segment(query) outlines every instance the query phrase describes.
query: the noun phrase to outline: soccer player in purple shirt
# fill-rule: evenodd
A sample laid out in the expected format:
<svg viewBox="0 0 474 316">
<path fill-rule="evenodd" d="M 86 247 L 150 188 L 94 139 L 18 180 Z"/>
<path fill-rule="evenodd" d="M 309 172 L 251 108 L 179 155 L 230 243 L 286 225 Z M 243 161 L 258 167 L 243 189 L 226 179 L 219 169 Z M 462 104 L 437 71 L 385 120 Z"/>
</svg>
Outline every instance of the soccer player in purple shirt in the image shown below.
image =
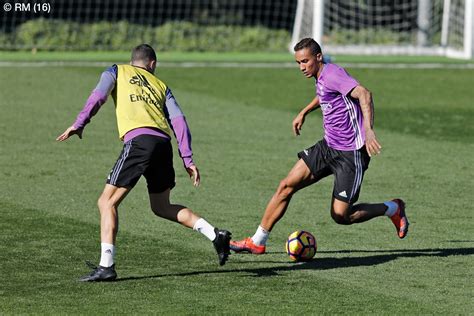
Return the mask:
<svg viewBox="0 0 474 316">
<path fill-rule="evenodd" d="M 57 141 L 64 141 L 76 134 L 82 139 L 83 129 L 112 93 L 115 103 L 120 137 L 124 143 L 123 150 L 109 175 L 104 189 L 98 201 L 100 216 L 101 240 L 101 256 L 99 265 L 89 274 L 82 277 L 79 281 L 110 281 L 117 277 L 114 260 L 116 235 L 118 230 L 118 206 L 136 184 L 142 175 L 146 177 L 151 208 L 156 215 L 183 225 L 198 231 L 212 241 L 217 253 L 220 265 L 224 265 L 228 257 L 229 251 L 230 232 L 217 229 L 187 207 L 170 203 L 170 191 L 175 186 L 171 141 L 171 131 L 175 135 L 178 145 L 179 153 L 183 161 L 184 166 L 196 187 L 200 184 L 200 174 L 192 158 L 191 135 L 183 113 L 169 88 L 154 75 L 156 64 L 156 53 L 147 43 L 133 48 L 130 65 L 114 65 L 103 72 L 99 82 L 73 124 L 57 137 Z"/>
<path fill-rule="evenodd" d="M 318 43 L 310 38 L 305 38 L 295 45 L 295 59 L 306 78 L 314 77 L 316 82 L 316 97 L 297 115 L 292 124 L 295 135 L 299 135 L 307 114 L 320 107 L 323 114 L 324 138 L 311 147 L 297 154 L 299 159 L 286 178 L 282 180 L 267 206 L 261 222 L 254 235 L 239 241 L 230 241 L 230 248 L 236 252 L 249 252 L 255 254 L 265 254 L 266 242 L 273 227 L 284 215 L 294 193 L 332 174 L 335 178 L 330 212 L 333 219 L 337 224 L 348 225 L 363 222 L 382 215 L 388 216 L 395 226 L 399 238 L 405 238 L 409 225 L 405 212 L 405 204 L 403 200 L 397 199 L 371 204 L 365 203 L 355 204 L 358 199 L 363 176 L 372 156 L 380 153 L 381 148 L 373 129 L 373 103 L 371 93 L 361 85 L 342 68 L 334 64 L 324 63 L 321 49 Z"/>
</svg>

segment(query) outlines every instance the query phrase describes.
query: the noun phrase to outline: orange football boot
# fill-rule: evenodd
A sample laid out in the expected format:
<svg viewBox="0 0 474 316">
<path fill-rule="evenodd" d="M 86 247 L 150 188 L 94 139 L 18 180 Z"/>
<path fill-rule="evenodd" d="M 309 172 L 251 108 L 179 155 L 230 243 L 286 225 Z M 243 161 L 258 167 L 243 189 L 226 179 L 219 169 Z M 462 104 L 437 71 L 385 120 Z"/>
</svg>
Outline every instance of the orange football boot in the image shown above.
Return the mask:
<svg viewBox="0 0 474 316">
<path fill-rule="evenodd" d="M 409 223 L 405 212 L 405 203 L 403 200 L 399 199 L 394 199 L 393 202 L 397 203 L 398 207 L 396 213 L 392 216 L 390 218 L 397 230 L 397 234 L 400 239 L 401 239 L 405 238 L 408 232 Z"/>
<path fill-rule="evenodd" d="M 265 245 L 258 245 L 254 244 L 254 243 L 250 237 L 249 237 L 239 241 L 230 241 L 230 249 L 237 253 L 242 252 L 248 252 L 254 254 L 264 254 L 265 252 Z"/>
</svg>

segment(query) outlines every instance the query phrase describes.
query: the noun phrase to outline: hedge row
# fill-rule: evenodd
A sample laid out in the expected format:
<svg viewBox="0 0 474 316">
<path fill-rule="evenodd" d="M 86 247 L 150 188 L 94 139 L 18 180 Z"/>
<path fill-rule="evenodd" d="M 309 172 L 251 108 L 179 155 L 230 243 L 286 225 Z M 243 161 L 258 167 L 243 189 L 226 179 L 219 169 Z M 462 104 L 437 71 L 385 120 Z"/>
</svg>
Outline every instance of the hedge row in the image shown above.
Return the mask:
<svg viewBox="0 0 474 316">
<path fill-rule="evenodd" d="M 128 50 L 139 43 L 145 42 L 150 44 L 160 51 L 213 51 L 217 52 L 230 51 L 246 52 L 253 51 L 266 51 L 271 52 L 286 51 L 290 40 L 290 33 L 285 30 L 274 30 L 259 26 L 228 26 L 224 25 L 204 26 L 189 22 L 169 22 L 157 27 L 153 27 L 134 24 L 124 21 L 114 23 L 104 22 L 85 24 L 60 20 L 37 19 L 28 21 L 18 26 L 12 34 L 0 33 L 0 48 L 7 49 L 31 49 L 35 48 L 44 50 L 59 51 L 72 50 L 76 51 L 101 49 L 110 50 Z"/>
</svg>

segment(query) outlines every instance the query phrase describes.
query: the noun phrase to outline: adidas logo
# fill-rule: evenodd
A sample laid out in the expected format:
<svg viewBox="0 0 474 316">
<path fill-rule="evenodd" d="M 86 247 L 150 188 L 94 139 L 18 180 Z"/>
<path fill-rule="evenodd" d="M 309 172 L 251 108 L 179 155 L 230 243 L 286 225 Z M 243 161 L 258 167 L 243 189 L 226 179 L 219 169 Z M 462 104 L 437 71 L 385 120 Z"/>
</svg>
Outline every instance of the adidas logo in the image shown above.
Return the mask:
<svg viewBox="0 0 474 316">
<path fill-rule="evenodd" d="M 134 75 L 136 76 L 131 76 L 133 77 L 129 80 L 130 84 L 136 84 L 141 87 L 150 87 L 150 85 L 147 80 L 143 75 Z"/>
<path fill-rule="evenodd" d="M 307 149 L 305 149 L 304 152 L 308 157 L 309 153 Z"/>
<path fill-rule="evenodd" d="M 104 252 L 107 254 L 112 254 L 112 251 L 109 249 L 108 249 Z"/>
<path fill-rule="evenodd" d="M 339 196 L 347 198 L 347 196 L 346 191 L 343 191 L 339 193 Z"/>
</svg>

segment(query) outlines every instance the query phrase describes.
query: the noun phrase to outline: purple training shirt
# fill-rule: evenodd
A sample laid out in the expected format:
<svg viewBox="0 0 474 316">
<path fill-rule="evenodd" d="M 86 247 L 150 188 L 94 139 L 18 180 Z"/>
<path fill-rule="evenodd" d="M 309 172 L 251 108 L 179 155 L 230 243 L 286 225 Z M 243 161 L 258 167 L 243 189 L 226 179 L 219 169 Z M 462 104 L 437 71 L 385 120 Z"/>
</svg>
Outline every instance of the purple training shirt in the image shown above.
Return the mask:
<svg viewBox="0 0 474 316">
<path fill-rule="evenodd" d="M 325 133 L 324 137 L 329 147 L 337 150 L 348 151 L 357 150 L 364 146 L 365 142 L 365 132 L 363 128 L 363 117 L 358 99 L 351 98 L 350 93 L 359 83 L 347 73 L 345 69 L 337 65 L 328 63 L 324 65 L 322 70 L 319 76 L 316 80 L 316 92 L 318 96 L 323 115 L 323 122 Z"/>
<path fill-rule="evenodd" d="M 178 145 L 178 150 L 185 167 L 189 167 L 193 165 L 191 142 L 191 134 L 184 115 L 179 106 L 170 89 L 168 87 L 166 91 L 165 113 L 169 124 L 175 135 Z M 99 82 L 96 87 L 92 92 L 82 110 L 78 115 L 73 125 L 76 129 L 83 129 L 106 101 L 112 90 L 116 87 L 117 71 L 117 66 L 114 65 L 103 72 Z M 152 135 L 169 139 L 171 138 L 165 133 L 156 128 L 148 127 L 142 127 L 129 131 L 124 137 L 124 143 L 140 135 Z"/>
</svg>

